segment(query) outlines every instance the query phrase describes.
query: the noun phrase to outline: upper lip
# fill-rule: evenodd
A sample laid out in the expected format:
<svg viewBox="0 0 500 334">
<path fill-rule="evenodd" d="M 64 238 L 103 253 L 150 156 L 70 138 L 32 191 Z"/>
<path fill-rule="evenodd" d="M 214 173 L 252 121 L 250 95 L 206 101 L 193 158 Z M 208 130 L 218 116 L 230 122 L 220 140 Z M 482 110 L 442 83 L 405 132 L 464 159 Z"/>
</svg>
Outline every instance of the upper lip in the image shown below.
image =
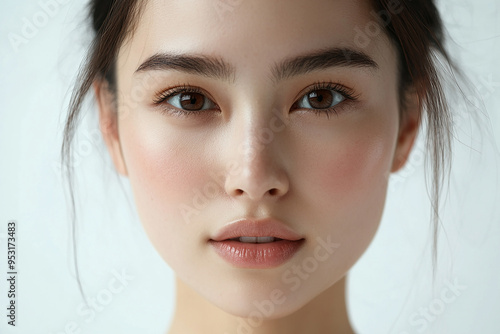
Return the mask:
<svg viewBox="0 0 500 334">
<path fill-rule="evenodd" d="M 284 223 L 279 220 L 271 218 L 259 219 L 247 218 L 243 218 L 231 222 L 220 228 L 217 232 L 210 240 L 221 241 L 234 238 L 243 237 L 273 237 L 293 241 L 304 239 L 301 236 L 288 227 Z"/>
</svg>

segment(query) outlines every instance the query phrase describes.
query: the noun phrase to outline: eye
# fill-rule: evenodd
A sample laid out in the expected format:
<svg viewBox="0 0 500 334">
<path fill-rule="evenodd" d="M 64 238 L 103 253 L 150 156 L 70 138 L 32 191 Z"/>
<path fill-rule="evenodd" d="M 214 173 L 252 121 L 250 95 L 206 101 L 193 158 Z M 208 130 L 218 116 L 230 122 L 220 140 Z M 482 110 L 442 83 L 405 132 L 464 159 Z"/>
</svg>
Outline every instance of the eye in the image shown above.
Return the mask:
<svg viewBox="0 0 500 334">
<path fill-rule="evenodd" d="M 317 109 L 327 109 L 331 108 L 341 102 L 345 100 L 344 96 L 338 92 L 328 89 L 320 89 L 309 92 L 305 95 L 298 101 L 297 106 L 298 108 Z"/>
<path fill-rule="evenodd" d="M 176 108 L 188 111 L 197 111 L 209 109 L 213 109 L 215 107 L 215 103 L 214 103 L 204 95 L 202 93 L 194 92 L 181 92 L 173 95 L 165 100 L 165 102 L 170 104 Z"/>
<path fill-rule="evenodd" d="M 160 107 L 163 113 L 171 114 L 177 116 L 186 116 L 198 114 L 206 110 L 211 110 L 218 109 L 218 106 L 209 98 L 206 95 L 201 89 L 187 85 L 173 88 L 157 94 L 153 101 L 153 104 Z"/>
<path fill-rule="evenodd" d="M 346 107 L 349 103 L 357 100 L 358 96 L 355 96 L 353 91 L 345 86 L 337 83 L 325 82 L 327 83 L 316 83 L 298 100 L 293 104 L 292 109 L 307 109 L 319 114 L 325 114 L 329 117 L 330 114 L 339 114 L 342 108 Z"/>
</svg>

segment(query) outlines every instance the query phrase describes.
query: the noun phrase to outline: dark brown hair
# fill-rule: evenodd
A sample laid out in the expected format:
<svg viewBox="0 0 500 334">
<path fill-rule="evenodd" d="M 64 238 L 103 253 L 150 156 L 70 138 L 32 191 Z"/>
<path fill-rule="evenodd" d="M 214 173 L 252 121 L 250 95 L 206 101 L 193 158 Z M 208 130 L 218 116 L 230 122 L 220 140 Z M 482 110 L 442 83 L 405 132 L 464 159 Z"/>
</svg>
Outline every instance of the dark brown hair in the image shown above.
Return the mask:
<svg viewBox="0 0 500 334">
<path fill-rule="evenodd" d="M 404 94 L 409 88 L 416 91 L 421 111 L 426 114 L 427 131 L 426 135 L 427 151 L 431 159 L 432 175 L 432 186 L 431 195 L 432 209 L 431 216 L 433 231 L 432 261 L 435 268 L 439 217 L 439 197 L 445 176 L 449 170 L 449 156 L 451 152 L 451 142 L 452 124 L 449 110 L 447 105 L 436 59 L 440 56 L 450 68 L 456 69 L 443 46 L 444 41 L 443 26 L 439 13 L 432 0 L 371 0 L 373 9 L 378 16 L 379 24 L 395 46 L 399 54 L 400 112 L 404 118 Z M 140 15 L 141 3 L 135 0 L 91 0 L 89 6 L 94 36 L 88 54 L 88 58 L 81 68 L 71 100 L 64 131 L 63 143 L 61 148 L 62 162 L 67 177 L 71 198 L 73 226 L 73 246 L 76 255 L 75 240 L 75 223 L 76 219 L 72 180 L 72 152 L 71 148 L 83 103 L 94 81 L 104 79 L 108 84 L 112 91 L 116 92 L 115 71 L 115 62 L 118 51 L 124 39 L 132 33 Z M 78 276 L 78 267 L 75 254 L 75 262 L 78 282 L 81 290 L 81 286 Z"/>
</svg>

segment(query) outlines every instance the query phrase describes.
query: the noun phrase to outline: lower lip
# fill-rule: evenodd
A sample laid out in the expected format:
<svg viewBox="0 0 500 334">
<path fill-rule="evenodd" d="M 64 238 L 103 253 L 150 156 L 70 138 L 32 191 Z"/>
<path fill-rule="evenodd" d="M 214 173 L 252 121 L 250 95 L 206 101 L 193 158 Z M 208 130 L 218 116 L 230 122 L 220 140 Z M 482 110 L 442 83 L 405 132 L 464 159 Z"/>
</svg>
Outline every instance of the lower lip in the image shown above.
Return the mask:
<svg viewBox="0 0 500 334">
<path fill-rule="evenodd" d="M 244 268 L 263 269 L 276 267 L 288 261 L 300 248 L 306 240 L 302 239 L 297 241 L 281 240 L 268 243 L 244 243 L 232 240 L 217 241 L 211 240 L 209 242 L 214 248 L 217 254 L 228 262 L 237 267 Z"/>
</svg>

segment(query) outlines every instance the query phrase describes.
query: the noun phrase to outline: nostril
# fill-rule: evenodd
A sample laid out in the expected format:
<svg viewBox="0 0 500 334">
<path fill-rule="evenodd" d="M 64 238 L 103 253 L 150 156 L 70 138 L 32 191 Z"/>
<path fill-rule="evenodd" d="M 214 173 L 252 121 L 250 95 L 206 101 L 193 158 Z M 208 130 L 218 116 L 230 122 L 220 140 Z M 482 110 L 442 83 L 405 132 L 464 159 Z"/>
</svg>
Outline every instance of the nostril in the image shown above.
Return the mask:
<svg viewBox="0 0 500 334">
<path fill-rule="evenodd" d="M 277 188 L 273 188 L 269 190 L 268 191 L 269 195 L 274 196 L 278 195 L 279 194 L 279 190 Z M 245 193 L 245 191 L 241 189 L 235 189 L 235 191 L 234 191 L 236 196 L 239 196 Z"/>
<path fill-rule="evenodd" d="M 273 196 L 277 194 L 278 192 L 279 191 L 275 188 L 273 188 L 269 190 L 269 194 Z"/>
</svg>

